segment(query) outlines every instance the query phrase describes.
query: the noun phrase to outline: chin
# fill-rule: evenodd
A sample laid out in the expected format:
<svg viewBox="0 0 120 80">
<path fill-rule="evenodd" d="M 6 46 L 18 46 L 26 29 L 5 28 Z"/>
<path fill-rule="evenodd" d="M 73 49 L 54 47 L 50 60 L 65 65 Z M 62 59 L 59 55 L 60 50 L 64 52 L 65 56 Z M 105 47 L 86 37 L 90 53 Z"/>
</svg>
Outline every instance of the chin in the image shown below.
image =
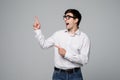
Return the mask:
<svg viewBox="0 0 120 80">
<path fill-rule="evenodd" d="M 66 29 L 72 29 L 68 26 L 66 26 Z"/>
</svg>

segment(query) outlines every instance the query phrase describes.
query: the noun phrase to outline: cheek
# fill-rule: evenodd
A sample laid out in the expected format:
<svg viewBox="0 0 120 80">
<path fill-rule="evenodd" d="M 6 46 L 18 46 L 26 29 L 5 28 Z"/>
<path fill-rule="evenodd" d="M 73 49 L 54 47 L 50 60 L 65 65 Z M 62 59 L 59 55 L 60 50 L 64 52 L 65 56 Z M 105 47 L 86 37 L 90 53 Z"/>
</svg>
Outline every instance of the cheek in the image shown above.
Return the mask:
<svg viewBox="0 0 120 80">
<path fill-rule="evenodd" d="M 73 26 L 74 24 L 74 22 L 71 22 L 70 25 Z"/>
<path fill-rule="evenodd" d="M 76 22 L 78 21 L 73 21 L 74 24 L 78 23 Z"/>
</svg>

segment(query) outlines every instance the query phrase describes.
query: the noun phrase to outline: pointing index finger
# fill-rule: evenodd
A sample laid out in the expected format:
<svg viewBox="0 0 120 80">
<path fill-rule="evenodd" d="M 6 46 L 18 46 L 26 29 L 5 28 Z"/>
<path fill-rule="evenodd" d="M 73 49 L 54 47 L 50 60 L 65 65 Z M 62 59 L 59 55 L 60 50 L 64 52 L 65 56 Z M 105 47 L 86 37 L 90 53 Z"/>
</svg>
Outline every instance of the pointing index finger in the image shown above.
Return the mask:
<svg viewBox="0 0 120 80">
<path fill-rule="evenodd" d="M 38 23 L 39 21 L 39 20 L 38 16 L 35 16 L 35 19 Z"/>
</svg>

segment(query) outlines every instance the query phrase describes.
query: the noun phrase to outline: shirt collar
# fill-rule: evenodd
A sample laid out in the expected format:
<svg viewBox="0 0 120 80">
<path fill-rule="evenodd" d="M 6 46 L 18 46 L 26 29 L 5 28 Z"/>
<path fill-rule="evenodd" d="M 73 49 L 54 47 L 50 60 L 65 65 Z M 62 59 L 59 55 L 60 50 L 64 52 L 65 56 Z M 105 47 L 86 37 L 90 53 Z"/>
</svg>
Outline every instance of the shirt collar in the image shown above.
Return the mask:
<svg viewBox="0 0 120 80">
<path fill-rule="evenodd" d="M 78 28 L 77 31 L 76 30 L 75 35 L 80 35 L 81 32 Z M 68 32 L 67 28 L 65 31 L 66 32 Z"/>
</svg>

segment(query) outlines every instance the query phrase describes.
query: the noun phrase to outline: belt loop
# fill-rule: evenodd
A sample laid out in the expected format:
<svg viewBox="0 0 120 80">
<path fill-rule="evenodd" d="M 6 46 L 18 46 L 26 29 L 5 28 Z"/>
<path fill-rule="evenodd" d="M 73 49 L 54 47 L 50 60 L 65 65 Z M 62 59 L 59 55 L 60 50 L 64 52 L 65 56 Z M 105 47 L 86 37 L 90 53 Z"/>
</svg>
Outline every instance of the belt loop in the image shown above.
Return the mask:
<svg viewBox="0 0 120 80">
<path fill-rule="evenodd" d="M 59 69 L 58 71 L 60 74 L 61 70 L 61 69 Z"/>
<path fill-rule="evenodd" d="M 73 70 L 73 73 L 77 72 L 76 71 L 75 67 Z"/>
</svg>

